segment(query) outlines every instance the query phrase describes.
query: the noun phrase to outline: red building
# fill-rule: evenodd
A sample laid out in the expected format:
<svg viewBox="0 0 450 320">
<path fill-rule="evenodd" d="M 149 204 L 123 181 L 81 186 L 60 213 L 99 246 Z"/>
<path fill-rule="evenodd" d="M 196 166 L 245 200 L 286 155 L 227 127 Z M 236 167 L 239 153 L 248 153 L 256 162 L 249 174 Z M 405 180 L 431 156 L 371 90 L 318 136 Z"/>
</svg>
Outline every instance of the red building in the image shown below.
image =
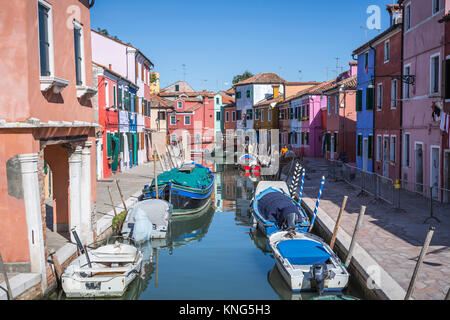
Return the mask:
<svg viewBox="0 0 450 320">
<path fill-rule="evenodd" d="M 398 24 L 392 23 L 390 28 L 372 40 L 372 46 L 375 47 L 375 75 L 373 83 L 375 94 L 374 133 L 375 137 L 374 146 L 375 155 L 374 160 L 374 172 L 378 174 L 393 180 L 401 178 L 401 162 L 397 159 L 401 152 L 400 148 L 402 111 L 401 98 L 400 100 L 402 83 L 401 79 L 402 69 L 402 27 L 401 23 Z M 387 7 L 393 17 L 392 13 L 401 13 L 401 8 L 397 5 L 391 5 Z"/>
</svg>

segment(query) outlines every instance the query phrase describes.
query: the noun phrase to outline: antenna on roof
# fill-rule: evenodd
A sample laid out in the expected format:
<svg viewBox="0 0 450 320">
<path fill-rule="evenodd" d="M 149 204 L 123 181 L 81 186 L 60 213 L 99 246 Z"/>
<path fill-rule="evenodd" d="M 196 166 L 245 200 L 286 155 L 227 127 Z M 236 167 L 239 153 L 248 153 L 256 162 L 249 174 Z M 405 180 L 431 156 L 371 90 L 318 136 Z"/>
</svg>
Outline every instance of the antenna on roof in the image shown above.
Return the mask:
<svg viewBox="0 0 450 320">
<path fill-rule="evenodd" d="M 300 70 L 298 71 L 299 75 L 299 82 L 301 82 L 302 78 L 302 70 Z"/>
<path fill-rule="evenodd" d="M 183 63 L 182 65 L 183 77 L 183 81 L 186 81 L 186 64 Z"/>
</svg>

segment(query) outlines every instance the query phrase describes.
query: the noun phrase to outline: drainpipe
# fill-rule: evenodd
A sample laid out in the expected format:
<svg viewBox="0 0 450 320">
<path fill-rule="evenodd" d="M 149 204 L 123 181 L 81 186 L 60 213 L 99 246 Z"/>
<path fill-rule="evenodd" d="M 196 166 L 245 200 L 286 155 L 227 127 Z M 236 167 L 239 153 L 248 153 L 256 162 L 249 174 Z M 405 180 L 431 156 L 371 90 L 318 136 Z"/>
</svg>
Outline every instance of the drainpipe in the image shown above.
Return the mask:
<svg viewBox="0 0 450 320">
<path fill-rule="evenodd" d="M 399 167 L 399 173 L 398 171 L 399 181 L 403 180 L 402 179 L 403 156 L 403 127 L 402 129 L 403 123 L 403 94 L 404 96 L 403 87 L 404 87 L 402 79 L 403 79 L 404 71 L 403 65 L 404 61 L 403 62 L 404 56 L 404 25 L 402 22 L 401 27 L 401 38 L 402 36 L 401 43 L 401 70 L 400 75 L 401 73 L 400 84 L 400 106 L 399 104 L 400 112 L 400 136 L 399 143 L 400 151 L 399 162 L 400 160 Z M 405 11 L 402 3 L 400 5 L 402 9 L 402 21 L 405 21 Z"/>
<path fill-rule="evenodd" d="M 372 143 L 372 168 L 374 173 L 375 171 L 375 154 L 374 150 L 375 140 L 375 131 L 376 105 L 375 93 L 376 91 L 376 76 L 375 78 L 376 72 L 375 74 L 376 68 L 376 48 L 372 47 L 372 45 L 368 45 L 372 50 L 374 54 L 373 74 L 373 78 L 374 84 L 373 82 L 374 88 L 374 92 L 373 97 L 374 101 L 373 102 L 373 106 L 374 106 L 372 110 L 373 114 L 373 124 Z"/>
</svg>

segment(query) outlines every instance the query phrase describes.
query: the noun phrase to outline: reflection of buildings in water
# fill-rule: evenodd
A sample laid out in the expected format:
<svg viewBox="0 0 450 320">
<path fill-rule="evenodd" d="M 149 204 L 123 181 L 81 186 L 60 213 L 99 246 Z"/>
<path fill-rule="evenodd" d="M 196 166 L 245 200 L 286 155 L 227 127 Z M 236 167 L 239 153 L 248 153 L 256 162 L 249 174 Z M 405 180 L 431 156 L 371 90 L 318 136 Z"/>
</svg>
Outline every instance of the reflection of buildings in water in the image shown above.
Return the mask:
<svg viewBox="0 0 450 320">
<path fill-rule="evenodd" d="M 214 204 L 216 208 L 216 211 L 221 212 L 223 211 L 223 187 L 222 189 L 223 183 L 223 165 L 218 164 L 214 164 L 215 179 L 214 186 L 215 190 L 214 194 L 215 194 Z"/>
<path fill-rule="evenodd" d="M 292 292 L 288 285 L 283 278 L 275 264 L 274 266 L 268 273 L 268 281 L 271 286 L 280 298 L 282 300 L 309 300 L 314 297 L 318 295 L 317 293 L 313 292 L 306 292 L 298 293 Z"/>
<path fill-rule="evenodd" d="M 253 228 L 249 233 L 250 237 L 258 249 L 259 249 L 266 255 L 273 257 L 272 251 L 270 248 L 267 237 L 257 228 Z"/>
</svg>

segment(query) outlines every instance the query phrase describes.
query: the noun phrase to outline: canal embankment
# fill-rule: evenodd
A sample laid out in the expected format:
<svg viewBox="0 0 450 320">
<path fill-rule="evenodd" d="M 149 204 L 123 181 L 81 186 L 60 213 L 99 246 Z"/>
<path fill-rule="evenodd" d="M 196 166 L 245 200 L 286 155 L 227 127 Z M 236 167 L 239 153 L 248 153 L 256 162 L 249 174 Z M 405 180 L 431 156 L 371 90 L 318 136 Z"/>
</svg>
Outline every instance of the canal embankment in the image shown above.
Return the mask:
<svg viewBox="0 0 450 320">
<path fill-rule="evenodd" d="M 361 207 L 366 205 L 367 209 L 357 239 L 357 244 L 353 260 L 349 267 L 355 277 L 362 286 L 368 286 L 367 281 L 370 275 L 372 279 L 376 279 L 380 289 L 376 290 L 368 287 L 366 292 L 369 297 L 380 299 L 404 299 L 429 228 L 429 223 L 424 223 L 429 216 L 429 211 L 425 202 L 422 206 L 417 205 L 418 201 L 410 201 L 413 205 L 407 206 L 408 202 L 405 198 L 402 206 L 405 210 L 399 210 L 381 200 L 366 194 L 361 194 L 361 190 L 349 185 L 343 181 L 336 181 L 328 176 L 328 169 L 326 163 L 323 159 L 315 159 L 307 158 L 302 162 L 306 170 L 306 180 L 304 186 L 303 204 L 307 210 L 314 210 L 322 176 L 327 178 L 320 203 L 318 218 L 315 231 L 329 242 L 337 219 L 344 196 L 348 196 L 348 201 L 340 225 L 337 242 L 337 251 L 341 258 L 346 257 Z M 441 214 L 437 214 L 441 223 L 435 223 L 436 230 L 418 276 L 412 298 L 418 300 L 443 300 L 450 286 L 450 235 L 448 231 L 450 227 L 450 214 Z"/>
</svg>

